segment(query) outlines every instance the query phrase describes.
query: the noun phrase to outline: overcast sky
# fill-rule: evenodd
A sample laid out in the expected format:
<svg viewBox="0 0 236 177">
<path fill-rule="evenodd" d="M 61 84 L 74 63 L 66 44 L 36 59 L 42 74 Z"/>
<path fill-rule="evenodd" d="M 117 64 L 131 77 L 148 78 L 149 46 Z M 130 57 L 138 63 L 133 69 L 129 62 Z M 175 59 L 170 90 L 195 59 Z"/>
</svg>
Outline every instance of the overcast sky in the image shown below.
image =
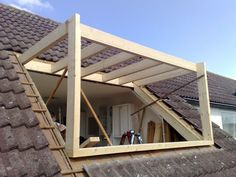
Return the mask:
<svg viewBox="0 0 236 177">
<path fill-rule="evenodd" d="M 62 22 L 69 18 L 75 13 L 79 13 L 81 17 L 81 22 L 88 25 L 95 27 L 119 36 L 161 51 L 195 62 L 199 62 L 206 61 L 208 70 L 215 73 L 236 79 L 236 0 L 115 0 L 38 0 L 0 0 L 1 2 L 30 11 L 34 13 L 57 21 Z"/>
</svg>

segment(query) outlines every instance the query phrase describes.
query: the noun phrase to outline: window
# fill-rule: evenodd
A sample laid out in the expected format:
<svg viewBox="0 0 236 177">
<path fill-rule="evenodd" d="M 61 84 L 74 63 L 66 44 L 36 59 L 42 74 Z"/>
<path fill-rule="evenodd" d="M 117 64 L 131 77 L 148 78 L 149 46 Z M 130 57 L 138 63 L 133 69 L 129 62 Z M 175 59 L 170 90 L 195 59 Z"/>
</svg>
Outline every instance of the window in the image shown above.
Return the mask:
<svg viewBox="0 0 236 177">
<path fill-rule="evenodd" d="M 236 138 L 236 113 L 227 112 L 223 112 L 222 114 L 222 118 L 223 130 L 224 130 L 235 138 Z"/>
</svg>

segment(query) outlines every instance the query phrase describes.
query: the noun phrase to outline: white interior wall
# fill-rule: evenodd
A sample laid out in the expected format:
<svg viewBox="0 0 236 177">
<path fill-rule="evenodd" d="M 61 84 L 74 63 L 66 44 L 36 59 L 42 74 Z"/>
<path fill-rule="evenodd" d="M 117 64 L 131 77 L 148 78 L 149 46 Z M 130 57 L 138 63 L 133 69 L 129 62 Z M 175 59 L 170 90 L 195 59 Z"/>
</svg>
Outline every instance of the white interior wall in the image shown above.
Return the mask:
<svg viewBox="0 0 236 177">
<path fill-rule="evenodd" d="M 134 105 L 134 110 L 136 110 L 142 106 L 142 103 L 136 96 L 130 88 L 121 87 L 102 84 L 96 83 L 94 82 L 82 81 L 82 87 L 84 91 L 94 108 L 97 113 L 99 112 L 99 106 L 110 106 L 130 103 Z M 59 78 L 55 76 L 44 74 L 34 72 L 30 72 L 30 74 L 39 91 L 41 95 L 44 99 L 46 101 L 54 87 L 55 87 L 56 83 Z M 50 111 L 53 111 L 58 118 L 59 115 L 59 108 L 61 109 L 62 117 L 66 117 L 66 104 L 67 82 L 66 77 L 62 82 L 56 94 L 48 106 Z M 147 136 L 147 124 L 149 121 L 160 122 L 161 120 L 149 109 L 147 109 L 144 118 L 143 122 L 142 135 L 144 142 L 146 142 Z M 91 114 L 87 107 L 82 101 L 82 117 L 86 119 L 91 116 Z M 87 128 L 86 121 L 81 121 L 81 131 L 82 135 L 87 136 L 86 131 L 87 133 Z M 139 122 L 137 115 L 132 118 L 134 127 L 137 133 Z"/>
<path fill-rule="evenodd" d="M 118 105 L 125 104 L 129 103 L 134 105 L 134 110 L 136 110 L 142 106 L 143 105 L 141 101 L 136 97 L 134 93 L 130 90 L 130 92 L 122 94 L 114 95 L 112 97 L 96 99 L 92 99 L 90 100 L 93 106 L 93 107 L 98 114 L 99 110 L 99 107 L 102 106 L 113 106 Z M 147 132 L 148 122 L 151 121 L 155 122 L 156 123 L 161 123 L 161 118 L 156 115 L 150 108 L 146 109 L 143 121 L 142 128 L 142 132 L 141 132 L 144 142 L 147 142 Z M 137 114 L 131 118 L 132 120 L 132 124 L 134 125 L 133 129 L 137 132 L 138 132 L 138 129 L 140 120 L 138 114 Z M 83 104 L 83 107 L 86 112 L 88 117 L 92 115 L 91 114 L 87 107 Z"/>
</svg>

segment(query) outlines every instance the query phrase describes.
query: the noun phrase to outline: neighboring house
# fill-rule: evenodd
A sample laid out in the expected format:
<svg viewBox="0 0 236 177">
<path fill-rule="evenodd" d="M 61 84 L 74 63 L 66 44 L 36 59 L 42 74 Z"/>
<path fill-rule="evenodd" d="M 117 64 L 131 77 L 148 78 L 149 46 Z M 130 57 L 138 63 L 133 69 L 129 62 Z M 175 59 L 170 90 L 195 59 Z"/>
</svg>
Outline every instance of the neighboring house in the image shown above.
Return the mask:
<svg viewBox="0 0 236 177">
<path fill-rule="evenodd" d="M 211 107 L 211 117 L 212 121 L 218 125 L 227 132 L 235 138 L 236 138 L 236 80 L 228 78 L 212 73 L 208 72 L 208 77 L 209 91 Z M 196 83 L 193 83 L 188 86 L 184 88 L 177 92 L 178 94 L 194 106 L 198 107 L 198 98 L 197 87 Z M 152 85 L 157 89 L 162 88 L 168 86 L 169 90 L 174 89 L 187 81 L 190 81 L 195 75 L 187 75 L 183 76 L 167 81 L 163 81 L 162 84 L 158 83 Z"/>
<path fill-rule="evenodd" d="M 65 142 L 55 127 L 48 110 L 56 111 L 62 122 L 65 115 L 66 93 L 66 79 L 62 84 L 56 96 L 47 109 L 41 97 L 47 97 L 58 77 L 49 73 L 35 72 L 35 68 L 44 70 L 51 64 L 62 60 L 67 54 L 67 38 L 41 55 L 32 63 L 22 66 L 19 61 L 18 56 L 56 28 L 59 24 L 51 20 L 1 4 L 0 5 L 0 136 L 0 176 L 30 176 L 84 176 L 99 177 L 104 176 L 108 177 L 129 176 L 158 176 L 162 177 L 169 176 L 201 176 L 210 177 L 235 176 L 236 170 L 236 142 L 231 136 L 221 129 L 221 127 L 235 137 L 235 128 L 236 98 L 235 93 L 236 81 L 213 74 L 208 72 L 208 79 L 212 112 L 212 119 L 216 124 L 212 124 L 214 140 L 214 146 L 188 146 L 179 148 L 180 145 L 190 141 L 186 141 L 182 134 L 173 129 L 177 128 L 166 123 L 161 124 L 169 127 L 172 131 L 165 132 L 162 138 L 158 139 L 156 143 L 151 144 L 120 146 L 115 150 L 125 148 L 138 148 L 129 152 L 124 150 L 122 154 L 114 154 L 109 146 L 105 146 L 106 156 L 102 152 L 98 158 L 99 148 L 94 150 L 94 155 L 86 156 L 87 149 L 93 150 L 93 148 L 78 148 L 85 153 L 77 157 L 70 158 L 70 152 L 65 151 Z M 107 84 L 91 81 L 84 79 L 81 84 L 99 115 L 105 129 L 111 134 L 111 138 L 114 144 L 118 144 L 119 135 L 128 128 L 135 128 L 135 119 L 131 122 L 127 115 L 142 106 L 142 102 L 134 94 L 133 88 L 122 86 L 117 86 L 111 83 Z M 197 137 L 203 130 L 199 112 L 194 107 L 198 107 L 197 84 L 193 83 L 173 94 L 166 96 L 161 103 L 163 109 L 178 120 L 191 132 Z M 196 76 L 188 74 L 179 77 L 147 85 L 145 88 L 154 98 L 158 98 L 191 80 Z M 101 132 L 96 126 L 96 122 L 90 120 L 89 110 L 82 101 L 80 115 L 81 119 L 80 134 L 88 138 L 92 135 L 101 136 Z M 82 67 L 85 68 L 119 53 L 116 49 L 112 48 L 107 51 L 100 51 L 99 56 L 92 56 L 82 61 Z M 144 126 L 142 132 L 145 136 L 144 141 L 147 142 L 146 138 L 148 125 L 151 120 L 157 127 L 165 118 L 148 108 L 144 118 Z M 132 60 L 102 70 L 103 74 L 139 62 L 144 58 L 139 57 Z M 152 146 L 165 146 L 163 139 L 167 138 L 166 132 L 174 136 L 167 141 L 174 141 L 171 143 L 177 143 L 176 148 L 154 150 Z M 92 46 L 93 42 L 86 40 L 82 40 L 82 50 Z M 150 149 L 140 151 L 145 146 Z M 25 67 L 31 70 L 29 75 Z M 104 146 L 105 139 L 99 145 Z M 127 116 L 127 119 L 120 119 Z"/>
</svg>

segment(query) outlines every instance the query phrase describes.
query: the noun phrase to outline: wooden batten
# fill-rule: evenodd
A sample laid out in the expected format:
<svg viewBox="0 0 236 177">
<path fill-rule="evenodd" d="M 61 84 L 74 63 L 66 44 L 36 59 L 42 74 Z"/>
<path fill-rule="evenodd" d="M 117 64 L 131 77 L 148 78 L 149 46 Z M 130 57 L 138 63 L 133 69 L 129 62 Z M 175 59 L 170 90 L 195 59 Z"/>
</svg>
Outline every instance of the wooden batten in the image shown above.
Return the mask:
<svg viewBox="0 0 236 177">
<path fill-rule="evenodd" d="M 159 74 L 155 76 L 153 76 L 146 78 L 136 81 L 135 82 L 136 85 L 139 86 L 147 85 L 152 83 L 160 81 L 169 79 L 179 76 L 187 74 L 191 72 L 192 71 L 180 69 L 174 69 L 174 70 L 167 72 L 165 72 L 161 74 Z"/>
<path fill-rule="evenodd" d="M 145 69 L 143 70 L 126 76 L 119 78 L 119 84 L 122 84 L 120 85 L 127 83 L 132 82 L 143 79 L 160 74 L 168 72 L 173 70 L 177 68 L 171 65 L 163 64 L 161 64 L 147 69 Z"/>
<path fill-rule="evenodd" d="M 94 43 L 92 43 L 92 44 L 82 49 L 81 58 L 81 60 L 85 60 L 84 59 L 89 57 L 93 55 L 102 51 L 108 47 L 100 44 Z"/>
<path fill-rule="evenodd" d="M 110 57 L 99 62 L 91 65 L 85 68 L 82 68 L 82 77 L 95 73 L 111 66 L 125 61 L 133 58 L 134 56 L 135 55 L 128 53 L 124 52 L 120 52 L 122 53 L 119 53 Z"/>
<path fill-rule="evenodd" d="M 103 74 L 103 82 L 105 82 L 118 78 L 134 73 L 151 67 L 155 66 L 160 64 L 160 62 L 155 61 L 147 59 L 143 59 L 142 61 L 127 66 L 105 74 Z"/>
</svg>

